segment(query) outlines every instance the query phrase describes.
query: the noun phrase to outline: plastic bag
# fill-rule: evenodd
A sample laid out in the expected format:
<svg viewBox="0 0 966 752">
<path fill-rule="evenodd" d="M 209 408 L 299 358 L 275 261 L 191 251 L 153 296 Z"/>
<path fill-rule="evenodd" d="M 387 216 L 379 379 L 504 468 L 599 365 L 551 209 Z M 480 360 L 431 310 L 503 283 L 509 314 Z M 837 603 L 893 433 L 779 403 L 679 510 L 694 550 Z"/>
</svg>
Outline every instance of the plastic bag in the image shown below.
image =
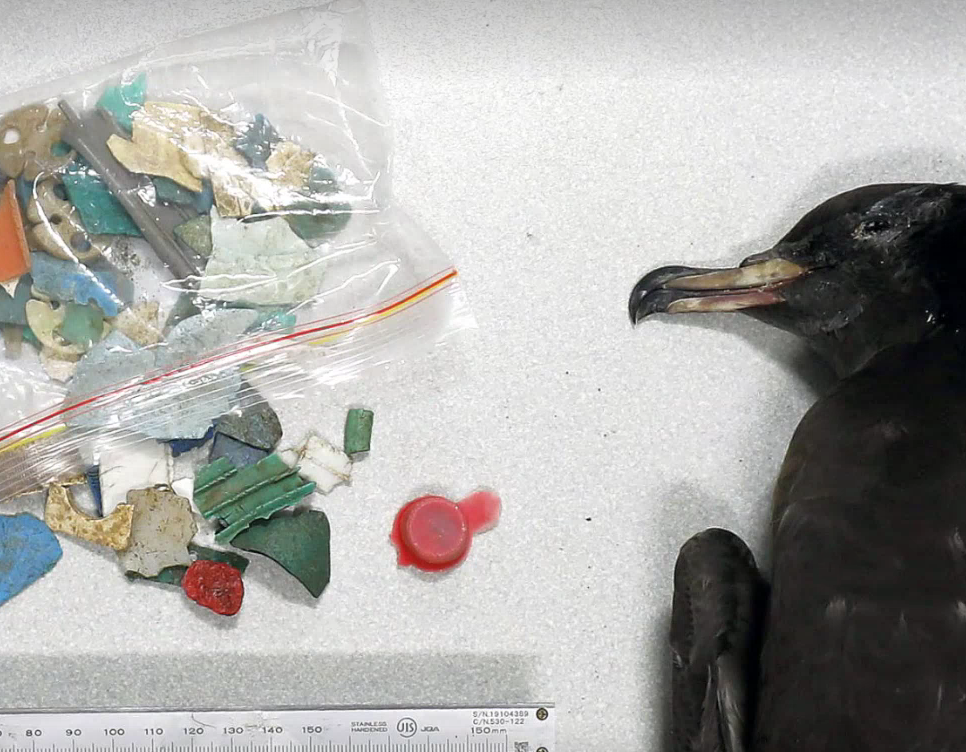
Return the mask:
<svg viewBox="0 0 966 752">
<path fill-rule="evenodd" d="M 220 414 L 251 401 L 291 393 L 306 383 L 333 383 L 354 377 L 370 366 L 416 353 L 473 323 L 450 261 L 394 202 L 390 181 L 391 137 L 376 84 L 364 7 L 356 0 L 337 0 L 325 6 L 294 11 L 161 46 L 139 57 L 2 99 L 0 108 L 0 168 L 7 178 L 0 218 L 0 271 L 8 269 L 0 306 L 7 356 L 0 368 L 0 500 L 82 473 L 104 448 L 149 437 L 158 440 L 198 438 Z M 16 196 L 30 253 L 24 258 L 15 242 L 10 196 Z M 29 275 L 9 277 L 9 269 L 30 259 Z"/>
</svg>

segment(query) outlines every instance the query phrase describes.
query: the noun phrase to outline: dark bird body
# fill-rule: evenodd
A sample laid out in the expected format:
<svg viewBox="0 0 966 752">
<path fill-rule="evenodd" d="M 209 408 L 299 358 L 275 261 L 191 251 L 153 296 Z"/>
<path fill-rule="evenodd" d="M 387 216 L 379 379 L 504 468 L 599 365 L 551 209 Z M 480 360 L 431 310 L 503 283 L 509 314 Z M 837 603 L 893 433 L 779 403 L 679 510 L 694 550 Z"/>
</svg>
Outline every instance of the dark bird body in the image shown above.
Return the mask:
<svg viewBox="0 0 966 752">
<path fill-rule="evenodd" d="M 674 750 L 749 752 L 877 752 L 966 750 L 966 335 L 962 286 L 966 284 L 966 191 L 958 186 L 907 185 L 869 187 L 836 197 L 809 215 L 772 249 L 725 273 L 674 267 L 657 270 L 641 280 L 630 299 L 632 319 L 658 312 L 741 310 L 803 337 L 838 370 L 840 381 L 808 411 L 793 435 L 774 492 L 771 536 L 772 566 L 767 579 L 758 572 L 749 549 L 732 533 L 712 527 L 683 545 L 675 571 L 671 637 L 674 666 L 672 705 Z"/>
</svg>

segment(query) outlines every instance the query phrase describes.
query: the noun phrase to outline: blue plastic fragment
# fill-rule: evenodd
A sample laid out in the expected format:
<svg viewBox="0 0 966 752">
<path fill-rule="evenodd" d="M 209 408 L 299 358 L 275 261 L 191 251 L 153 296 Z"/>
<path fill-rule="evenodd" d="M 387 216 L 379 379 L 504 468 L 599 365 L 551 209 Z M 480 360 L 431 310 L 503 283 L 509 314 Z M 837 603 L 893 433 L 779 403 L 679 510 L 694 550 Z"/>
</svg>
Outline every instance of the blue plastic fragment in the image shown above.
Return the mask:
<svg viewBox="0 0 966 752">
<path fill-rule="evenodd" d="M 103 259 L 84 266 L 55 258 L 44 252 L 32 252 L 31 257 L 31 276 L 38 291 L 59 302 L 96 303 L 108 318 L 117 316 L 121 309 L 133 301 L 134 291 L 133 282 Z"/>
<path fill-rule="evenodd" d="M 146 94 L 146 73 L 141 73 L 130 83 L 106 88 L 97 102 L 97 106 L 113 115 L 118 125 L 130 133 L 133 127 L 133 114 L 144 105 Z"/>
<path fill-rule="evenodd" d="M 237 440 L 225 434 L 216 433 L 209 457 L 209 464 L 223 457 L 227 459 L 237 468 L 246 467 L 257 463 L 272 453 Z"/>
<path fill-rule="evenodd" d="M 0 605 L 8 601 L 50 571 L 62 556 L 61 546 L 46 524 L 36 517 L 26 512 L 10 516 L 0 516 Z"/>
<path fill-rule="evenodd" d="M 202 437 L 198 439 L 179 439 L 168 441 L 170 447 L 172 452 L 172 456 L 176 458 L 194 449 L 201 447 L 213 438 L 215 433 L 215 428 L 213 424 L 206 434 Z"/>
<path fill-rule="evenodd" d="M 100 466 L 95 466 L 88 469 L 85 473 L 88 485 L 92 493 L 96 513 L 98 517 L 103 517 L 103 507 L 102 494 L 100 480 Z"/>
</svg>

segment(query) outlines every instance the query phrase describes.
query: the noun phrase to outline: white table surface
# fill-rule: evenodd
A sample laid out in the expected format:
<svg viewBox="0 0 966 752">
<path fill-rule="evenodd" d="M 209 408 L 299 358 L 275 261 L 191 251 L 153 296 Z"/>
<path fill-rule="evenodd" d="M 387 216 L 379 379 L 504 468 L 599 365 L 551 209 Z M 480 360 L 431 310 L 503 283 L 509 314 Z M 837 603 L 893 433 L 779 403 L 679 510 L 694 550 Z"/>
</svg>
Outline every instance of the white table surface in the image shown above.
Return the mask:
<svg viewBox="0 0 966 752">
<path fill-rule="evenodd" d="M 318 604 L 268 561 L 252 565 L 244 611 L 229 627 L 167 590 L 126 583 L 110 557 L 65 539 L 63 560 L 51 574 L 0 610 L 0 707 L 54 706 L 554 702 L 560 708 L 559 750 L 656 750 L 665 728 L 669 657 L 665 639 L 674 556 L 686 537 L 710 524 L 731 527 L 760 547 L 770 489 L 789 436 L 826 376 L 788 337 L 738 316 L 650 322 L 633 331 L 626 317 L 626 297 L 641 272 L 662 263 L 728 264 L 769 245 L 806 210 L 829 195 L 862 183 L 889 180 L 960 180 L 966 173 L 966 14 L 956 2 L 844 3 L 643 2 L 638 0 L 369 0 L 381 78 L 396 133 L 395 193 L 457 264 L 480 328 L 420 361 L 278 406 L 288 432 L 313 427 L 338 436 L 344 403 L 362 400 L 377 409 L 376 448 L 349 488 L 334 492 L 326 506 L 334 527 L 332 584 Z M 93 65 L 182 34 L 303 4 L 296 2 L 110 0 L 98 3 L 0 0 L 0 93 Z M 499 490 L 506 505 L 500 527 L 475 541 L 472 556 L 457 572 L 434 581 L 397 568 L 386 535 L 398 506 L 426 487 L 458 497 L 483 484 Z"/>
</svg>

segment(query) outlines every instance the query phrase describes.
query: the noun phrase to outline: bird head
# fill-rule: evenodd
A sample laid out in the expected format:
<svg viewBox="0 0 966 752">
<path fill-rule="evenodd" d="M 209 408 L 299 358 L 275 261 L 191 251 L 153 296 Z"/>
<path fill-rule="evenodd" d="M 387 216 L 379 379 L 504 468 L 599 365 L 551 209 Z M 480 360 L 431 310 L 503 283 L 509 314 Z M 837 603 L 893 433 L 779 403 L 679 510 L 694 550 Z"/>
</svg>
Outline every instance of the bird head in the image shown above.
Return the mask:
<svg viewBox="0 0 966 752">
<path fill-rule="evenodd" d="M 801 337 L 830 361 L 841 377 L 856 371 L 877 353 L 891 345 L 918 341 L 939 328 L 966 324 L 966 187 L 952 184 L 889 184 L 865 186 L 833 197 L 810 211 L 771 249 L 751 256 L 729 270 L 671 266 L 655 269 L 639 280 L 629 298 L 629 314 L 634 324 L 651 315 L 727 311 L 740 311 Z"/>
</svg>

